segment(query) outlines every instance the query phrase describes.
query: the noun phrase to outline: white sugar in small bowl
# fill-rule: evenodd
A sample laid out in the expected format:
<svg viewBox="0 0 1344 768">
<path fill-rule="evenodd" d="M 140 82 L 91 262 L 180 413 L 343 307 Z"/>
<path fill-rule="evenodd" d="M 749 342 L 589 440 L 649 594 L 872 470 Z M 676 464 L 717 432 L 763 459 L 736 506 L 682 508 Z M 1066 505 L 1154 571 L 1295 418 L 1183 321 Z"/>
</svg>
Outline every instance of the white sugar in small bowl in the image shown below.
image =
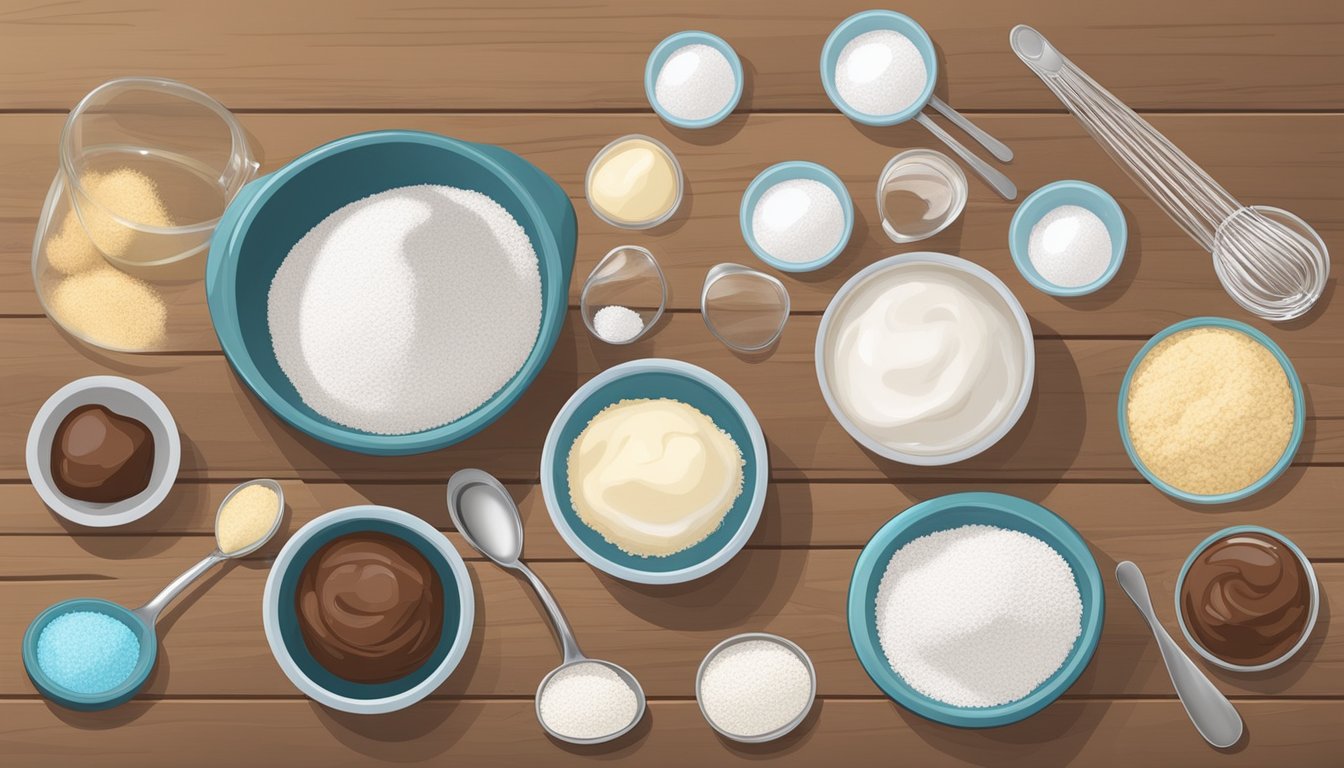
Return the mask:
<svg viewBox="0 0 1344 768">
<path fill-rule="evenodd" d="M 1020 273 L 1032 286 L 1045 293 L 1061 297 L 1077 297 L 1093 293 L 1109 283 L 1121 268 L 1127 243 L 1127 226 L 1123 211 L 1117 201 L 1106 191 L 1090 183 L 1074 180 L 1061 180 L 1042 186 L 1026 198 L 1018 207 L 1011 221 L 1009 233 L 1009 244 L 1012 258 Z M 1081 286 L 1062 286 L 1052 282 L 1039 273 L 1030 257 L 1029 246 L 1033 228 L 1050 212 L 1064 205 L 1073 205 L 1086 209 L 1098 217 L 1106 227 L 1112 246 L 1109 264 L 1098 278 Z"/>
<path fill-rule="evenodd" d="M 144 517 L 162 503 L 175 483 L 180 465 L 181 447 L 179 432 L 171 413 L 159 397 L 139 383 L 122 377 L 101 375 L 78 379 L 57 390 L 40 408 L 29 431 L 26 446 L 26 461 L 29 478 L 44 503 L 58 515 L 76 524 L 91 527 L 111 527 L 123 525 Z M 55 433 L 61 422 L 76 408 L 94 404 L 101 405 L 119 415 L 140 421 L 151 432 L 154 448 L 154 458 L 149 483 L 143 491 L 123 501 L 105 503 L 89 502 L 70 498 L 57 489 L 52 476 L 51 456 Z"/>
<path fill-rule="evenodd" d="M 760 173 L 748 186 L 742 197 L 739 213 L 740 228 L 746 244 L 761 261 L 781 271 L 795 273 L 815 271 L 832 263 L 846 248 L 852 236 L 854 221 L 853 202 L 847 188 L 839 176 L 826 167 L 808 161 L 784 161 L 771 166 Z M 842 219 L 840 240 L 830 250 L 814 259 L 805 261 L 787 261 L 776 256 L 757 240 L 754 225 L 754 214 L 765 195 L 778 184 L 796 180 L 818 181 L 834 194 L 840 205 Z"/>
<path fill-rule="evenodd" d="M 778 739 L 795 730 L 808 716 L 815 702 L 817 687 L 815 668 L 810 658 L 803 649 L 793 642 L 778 635 L 762 632 L 748 632 L 729 637 L 712 648 L 706 655 L 698 669 L 696 677 L 696 699 L 703 717 L 714 730 L 725 738 L 742 743 L 764 743 Z M 801 661 L 808 674 L 810 687 L 806 704 L 796 716 L 783 726 L 762 734 L 747 736 L 734 733 L 717 724 L 706 709 L 702 687 L 706 672 L 710 664 L 717 656 L 730 647 L 750 641 L 763 641 L 775 644 L 792 653 Z"/>
<path fill-rule="evenodd" d="M 742 64 L 734 49 L 723 39 L 707 32 L 692 30 L 673 34 L 658 44 L 651 53 L 646 64 L 644 79 L 646 95 L 650 104 L 661 119 L 676 127 L 693 130 L 707 128 L 719 123 L 734 111 L 740 102 L 744 86 L 744 76 Z M 726 105 L 713 114 L 701 119 L 689 119 L 677 116 L 657 99 L 657 81 L 664 67 L 677 52 L 689 45 L 706 45 L 721 53 L 728 62 L 734 81 L 733 91 Z"/>
</svg>

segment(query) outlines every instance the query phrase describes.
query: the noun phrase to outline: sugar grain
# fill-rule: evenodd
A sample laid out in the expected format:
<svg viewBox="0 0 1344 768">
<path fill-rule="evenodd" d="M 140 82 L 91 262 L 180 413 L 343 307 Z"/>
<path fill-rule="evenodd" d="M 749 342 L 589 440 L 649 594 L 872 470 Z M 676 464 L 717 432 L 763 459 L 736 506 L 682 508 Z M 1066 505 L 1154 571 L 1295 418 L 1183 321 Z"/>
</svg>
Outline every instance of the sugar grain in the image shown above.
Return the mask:
<svg viewBox="0 0 1344 768">
<path fill-rule="evenodd" d="M 562 669 L 552 677 L 540 694 L 540 715 L 547 728 L 572 739 L 595 739 L 617 733 L 631 723 L 638 713 L 638 701 L 635 693 L 616 672 L 606 665 L 594 662 L 582 662 Z"/>
</svg>

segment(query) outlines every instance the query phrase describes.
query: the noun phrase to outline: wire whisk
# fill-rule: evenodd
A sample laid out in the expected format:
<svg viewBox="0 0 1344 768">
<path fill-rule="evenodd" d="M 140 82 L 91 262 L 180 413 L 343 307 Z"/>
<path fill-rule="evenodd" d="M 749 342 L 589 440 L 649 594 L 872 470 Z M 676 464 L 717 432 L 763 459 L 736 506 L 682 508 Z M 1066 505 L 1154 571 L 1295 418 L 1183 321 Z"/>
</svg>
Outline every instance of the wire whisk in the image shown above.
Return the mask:
<svg viewBox="0 0 1344 768">
<path fill-rule="evenodd" d="M 1318 234 L 1305 221 L 1286 211 L 1268 206 L 1244 206 L 1161 133 L 1066 58 L 1033 28 L 1019 24 L 1010 34 L 1012 48 L 1140 187 L 1199 245 L 1212 254 L 1216 274 L 1227 293 L 1244 309 L 1272 321 L 1286 321 L 1304 315 L 1322 294 L 1329 274 L 1328 250 Z"/>
</svg>

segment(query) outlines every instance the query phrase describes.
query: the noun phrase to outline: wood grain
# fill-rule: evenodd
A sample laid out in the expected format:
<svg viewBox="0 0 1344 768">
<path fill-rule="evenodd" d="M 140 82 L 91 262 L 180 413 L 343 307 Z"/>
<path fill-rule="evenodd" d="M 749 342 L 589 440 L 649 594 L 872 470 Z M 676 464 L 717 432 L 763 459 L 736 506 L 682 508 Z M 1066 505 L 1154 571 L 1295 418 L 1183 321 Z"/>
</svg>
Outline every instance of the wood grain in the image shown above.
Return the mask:
<svg viewBox="0 0 1344 768">
<path fill-rule="evenodd" d="M 989 731 L 958 730 L 928 723 L 886 701 L 821 700 L 796 734 L 769 745 L 740 746 L 714 736 L 693 701 L 653 701 L 643 722 L 629 738 L 603 748 L 576 748 L 545 739 L 537 725 L 532 701 L 429 702 L 395 715 L 373 718 L 340 715 L 303 701 L 137 701 L 102 716 L 63 712 L 36 701 L 0 701 L 0 752 L 23 756 L 26 766 L 65 768 L 75 760 L 91 766 L 121 761 L 145 768 L 179 768 L 186 753 L 195 767 L 283 764 L 289 768 L 331 768 L 376 765 L 463 765 L 506 768 L 522 765 L 577 766 L 597 763 L 678 768 L 692 760 L 704 765 L 891 766 L 894 760 L 910 766 L 1059 766 L 1069 764 L 1115 768 L 1143 765 L 1209 768 L 1283 766 L 1318 768 L 1338 765 L 1338 723 L 1344 715 L 1344 701 L 1257 700 L 1237 702 L 1247 728 L 1247 742 L 1226 751 L 1213 750 L 1200 740 L 1177 701 L 1061 701 L 1023 723 Z"/>
<path fill-rule="evenodd" d="M 844 606 L 858 550 L 747 550 L 719 571 L 689 584 L 658 588 L 620 582 L 576 561 L 534 563 L 535 570 L 556 595 L 589 654 L 629 667 L 650 696 L 693 696 L 694 672 L 706 652 L 719 640 L 742 631 L 770 631 L 794 640 L 810 654 L 816 667 L 820 691 L 827 695 L 881 695 L 858 663 L 848 637 Z M 146 687 L 147 693 L 180 696 L 244 696 L 289 694 L 295 691 L 274 662 L 257 615 L 268 570 L 263 556 L 205 578 L 159 623 L 162 656 Z M 54 600 L 95 595 L 135 607 L 210 550 L 209 541 L 111 537 L 0 537 L 0 583 L 5 583 L 8 610 L 0 618 L 0 645 L 16 648 L 30 619 Z M 1203 535 L 1091 542 L 1106 584 L 1106 611 L 1101 643 L 1091 665 L 1068 693 L 1074 696 L 1162 695 L 1170 692 L 1170 683 L 1150 631 L 1110 577 L 1118 560 L 1131 559 L 1143 566 L 1157 610 L 1174 636 L 1180 637 L 1171 608 L 1177 573 L 1184 557 Z M 545 673 L 559 663 L 558 649 L 526 584 L 477 556 L 470 564 L 480 617 L 466 661 L 438 692 L 445 695 L 530 696 Z M 1243 694 L 1330 695 L 1344 689 L 1344 631 L 1329 619 L 1328 605 L 1344 602 L 1344 563 L 1324 562 L 1314 565 L 1328 613 L 1294 664 L 1252 677 L 1211 672 L 1225 692 Z M 34 692 L 15 653 L 0 667 L 0 696 Z"/>
<path fill-rule="evenodd" d="M 861 449 L 831 416 L 815 383 L 814 342 L 818 316 L 793 317 L 776 351 L 764 362 L 737 357 L 712 338 L 697 315 L 673 314 L 655 334 L 630 346 L 614 347 L 593 340 L 571 314 L 554 353 L 536 382 L 501 419 L 463 445 L 413 457 L 370 457 L 333 449 L 286 427 L 243 388 L 220 355 L 140 356 L 96 356 L 68 346 L 45 320 L 37 318 L 0 321 L 0 357 L 8 361 L 10 386 L 0 393 L 0 480 L 24 477 L 23 443 L 34 415 L 46 397 L 71 379 L 111 370 L 141 381 L 166 401 L 184 437 L 182 477 L 259 477 L 440 479 L 452 468 L 482 463 L 505 480 L 537 480 L 541 446 L 553 417 L 579 384 L 612 364 L 640 357 L 668 357 L 693 361 L 725 379 L 748 401 L 766 434 L 773 477 L 877 478 L 978 479 L 1138 478 L 1123 449 L 1115 419 L 1115 404 L 1123 373 L 1141 345 L 1141 340 L 1038 340 L 1035 394 L 1017 427 L 997 445 L 975 458 L 947 467 L 915 470 L 880 458 Z M 1282 343 L 1307 387 L 1309 426 L 1296 463 L 1344 461 L 1344 385 L 1339 375 L 1344 339 L 1291 338 Z M 797 386 L 779 387 L 781 379 Z"/>
<path fill-rule="evenodd" d="M 252 0 L 223 4 L 202 0 L 157 4 L 113 0 L 11 3 L 0 16 L 0 33 L 8 43 L 0 54 L 0 109 L 67 109 L 96 84 L 129 73 L 150 73 L 188 81 L 236 109 L 647 109 L 641 78 L 648 54 L 660 39 L 681 29 L 702 27 L 725 37 L 739 52 L 749 76 L 741 109 L 829 109 L 816 65 L 825 37 L 845 16 L 874 6 L 869 0 L 815 3 L 798 0 L 683 0 L 673 7 L 655 0 L 621 0 L 432 4 L 407 0 L 336 0 L 317 7 Z M 1344 104 L 1340 40 L 1344 15 L 1334 2 L 1241 3 L 1234 10 L 1156 0 L 1096 5 L 1059 0 L 1036 0 L 1028 6 L 982 2 L 972 12 L 959 3 L 909 0 L 899 7 L 925 27 L 940 51 L 941 93 L 960 109 L 1056 109 L 1059 104 L 1008 48 L 1008 32 L 1015 23 L 1032 23 L 1093 76 L 1135 107 L 1165 109 L 1340 109 Z"/>
<path fill-rule="evenodd" d="M 811 159 L 831 167 L 847 182 L 858 213 L 850 246 L 830 268 L 803 276 L 782 275 L 796 311 L 820 313 L 843 282 L 864 266 L 893 253 L 928 250 L 959 254 L 997 273 L 1021 300 L 1040 335 L 1148 335 L 1190 315 L 1225 315 L 1249 321 L 1274 335 L 1337 336 L 1327 323 L 1305 322 L 1286 328 L 1254 320 L 1232 302 L 1219 286 L 1209 257 L 1136 188 L 1071 117 L 1058 115 L 989 115 L 982 123 L 1014 147 L 1018 158 L 1006 169 L 1025 194 L 1059 177 L 1087 179 L 1110 190 L 1127 210 L 1130 243 L 1124 267 L 1111 284 L 1092 297 L 1064 301 L 1035 290 L 1017 273 L 1007 248 L 1007 232 L 1016 204 L 1002 201 L 972 177 L 970 202 L 961 219 L 941 235 L 911 246 L 896 246 L 883 234 L 873 198 L 877 175 L 890 156 L 910 146 L 930 146 L 933 140 L 916 125 L 866 130 L 836 115 L 755 115 L 739 117 L 708 131 L 677 135 L 647 115 L 246 115 L 244 122 L 266 152 L 266 169 L 274 169 L 314 146 L 345 135 L 382 128 L 413 128 L 499 144 L 522 154 L 552 176 L 568 191 L 580 219 L 580 237 L 570 301 L 576 306 L 585 277 L 608 250 L 629 242 L 651 248 L 669 277 L 671 306 L 696 311 L 706 271 L 715 263 L 735 261 L 766 269 L 744 245 L 737 220 L 741 196 L 753 176 L 770 164 L 786 158 Z M 1312 222 L 1334 254 L 1336 272 L 1344 268 L 1344 187 L 1344 115 L 1159 115 L 1153 121 L 1243 201 L 1281 205 Z M 0 115 L 0 133 L 11 137 L 0 149 L 0 315 L 42 313 L 31 279 L 31 252 L 35 221 L 55 170 L 60 115 Z M 668 224 L 647 232 L 624 232 L 598 221 L 583 198 L 583 174 L 595 151 L 618 135 L 643 131 L 668 142 L 681 159 L 689 184 L 683 210 Z M 175 322 L 173 349 L 213 349 L 216 343 L 202 299 Z"/>
</svg>

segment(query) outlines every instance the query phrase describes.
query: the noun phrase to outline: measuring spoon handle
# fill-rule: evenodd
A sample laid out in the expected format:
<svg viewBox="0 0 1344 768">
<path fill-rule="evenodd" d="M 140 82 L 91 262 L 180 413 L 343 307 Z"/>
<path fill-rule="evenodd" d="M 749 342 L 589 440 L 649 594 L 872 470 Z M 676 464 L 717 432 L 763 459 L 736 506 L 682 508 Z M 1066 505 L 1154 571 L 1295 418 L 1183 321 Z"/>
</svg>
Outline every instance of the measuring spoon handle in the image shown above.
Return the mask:
<svg viewBox="0 0 1344 768">
<path fill-rule="evenodd" d="M 936 96 L 932 96 L 929 103 L 933 108 L 974 139 L 997 159 L 1002 162 L 1010 162 L 1014 156 L 1012 150 L 1002 142 L 991 135 Z"/>
<path fill-rule="evenodd" d="M 1005 200 L 1014 200 L 1017 193 L 1015 185 L 1007 176 L 992 167 L 970 151 L 948 132 L 936 123 L 923 111 L 915 116 L 916 121 L 927 129 L 965 162 L 992 188 Z"/>
<path fill-rule="evenodd" d="M 527 565 L 518 561 L 513 568 L 523 574 L 538 596 L 546 610 L 557 635 L 561 642 L 564 658 L 563 663 L 567 664 L 585 658 L 577 643 L 576 639 L 560 607 L 544 584 Z"/>
<path fill-rule="evenodd" d="M 132 612 L 150 627 L 154 627 L 161 612 L 192 583 L 216 564 L 229 558 L 217 550 L 215 550 L 168 584 L 162 591 L 146 604 Z"/>
</svg>

